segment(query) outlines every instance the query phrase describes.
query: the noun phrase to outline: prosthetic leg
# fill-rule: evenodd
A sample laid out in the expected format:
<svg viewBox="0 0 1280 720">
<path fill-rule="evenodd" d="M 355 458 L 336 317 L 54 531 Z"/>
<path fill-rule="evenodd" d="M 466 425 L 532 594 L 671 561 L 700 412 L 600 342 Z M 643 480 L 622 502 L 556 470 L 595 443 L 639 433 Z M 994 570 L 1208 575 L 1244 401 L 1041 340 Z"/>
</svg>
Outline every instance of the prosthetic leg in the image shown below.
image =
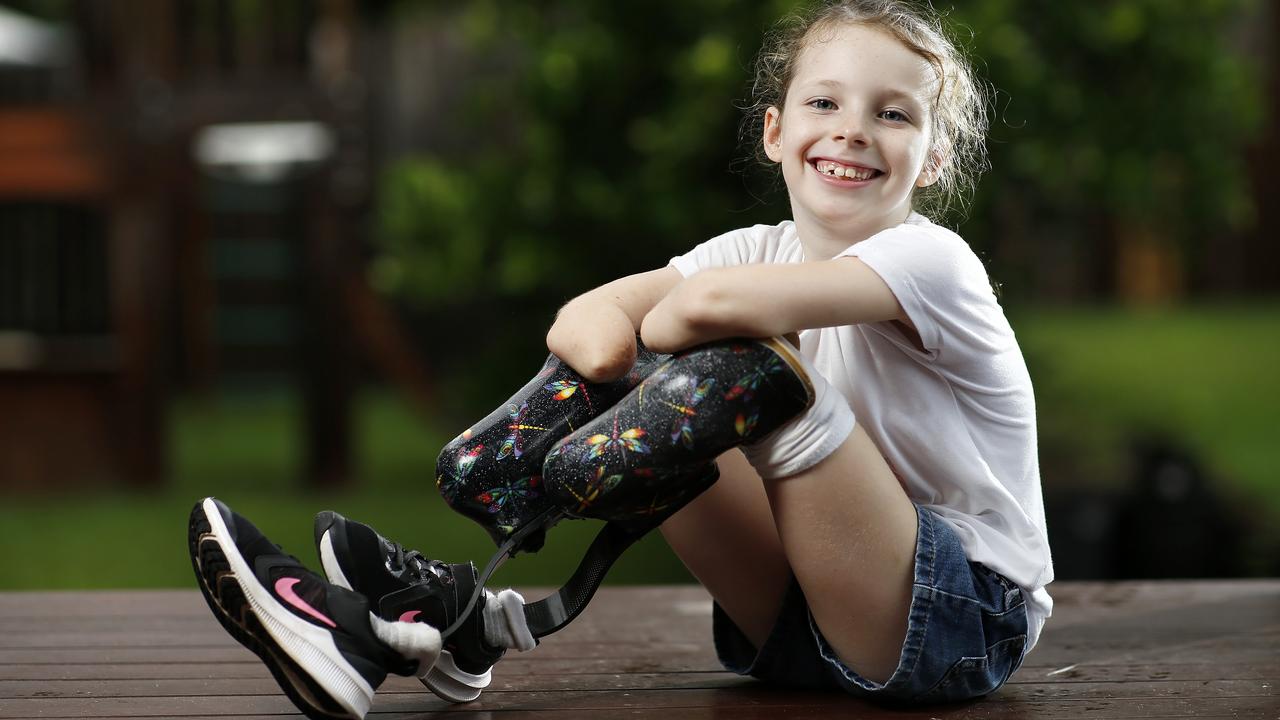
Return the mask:
<svg viewBox="0 0 1280 720">
<path fill-rule="evenodd" d="M 650 354 L 622 382 L 595 389 L 596 399 L 610 402 L 602 416 L 593 404 L 574 417 L 585 425 L 554 413 L 557 395 L 580 388 L 581 378 L 553 357 L 538 376 L 502 408 L 447 446 L 442 454 L 440 488 L 450 506 L 481 523 L 501 545 L 477 580 L 479 588 L 504 560 L 518 551 L 540 548 L 547 529 L 565 517 L 589 517 L 608 521 L 587 551 L 577 570 L 557 594 L 524 608 L 533 637 L 540 638 L 564 626 L 584 608 L 614 561 L 625 549 L 711 485 L 719 477 L 714 461 L 720 453 L 768 434 L 812 404 L 815 391 L 797 352 L 780 339 L 719 342 L 693 348 L 666 359 Z M 514 456 L 524 431 L 541 432 L 520 459 L 542 450 L 545 458 L 540 474 L 513 462 L 511 472 L 501 464 Z M 579 428 L 550 447 L 547 442 L 555 433 L 578 424 Z M 489 456 L 484 442 L 494 443 L 502 435 L 501 446 Z M 622 398 L 616 397 L 622 385 L 635 385 Z M 443 632 L 446 638 L 461 625 L 461 619 Z"/>
</svg>

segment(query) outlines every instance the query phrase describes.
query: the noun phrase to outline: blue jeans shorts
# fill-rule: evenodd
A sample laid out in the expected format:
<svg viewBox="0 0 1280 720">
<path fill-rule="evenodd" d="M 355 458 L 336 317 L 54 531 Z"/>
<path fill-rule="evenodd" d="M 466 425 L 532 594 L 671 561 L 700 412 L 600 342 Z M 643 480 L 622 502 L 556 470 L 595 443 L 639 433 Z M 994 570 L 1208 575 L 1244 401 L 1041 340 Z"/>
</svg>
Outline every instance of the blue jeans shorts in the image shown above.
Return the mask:
<svg viewBox="0 0 1280 720">
<path fill-rule="evenodd" d="M 1027 618 L 1022 590 L 1007 578 L 966 558 L 955 530 L 931 511 L 917 505 L 918 531 L 913 590 L 906 637 L 897 669 L 884 685 L 867 680 L 841 662 L 814 622 L 798 583 L 793 580 L 785 597 L 780 615 L 763 647 L 757 650 L 717 604 L 713 611 L 713 632 L 717 652 L 725 669 L 783 686 L 810 689 L 840 689 L 856 696 L 896 703 L 928 703 L 966 700 L 988 694 L 1003 685 L 1022 662 L 1027 636 Z"/>
</svg>

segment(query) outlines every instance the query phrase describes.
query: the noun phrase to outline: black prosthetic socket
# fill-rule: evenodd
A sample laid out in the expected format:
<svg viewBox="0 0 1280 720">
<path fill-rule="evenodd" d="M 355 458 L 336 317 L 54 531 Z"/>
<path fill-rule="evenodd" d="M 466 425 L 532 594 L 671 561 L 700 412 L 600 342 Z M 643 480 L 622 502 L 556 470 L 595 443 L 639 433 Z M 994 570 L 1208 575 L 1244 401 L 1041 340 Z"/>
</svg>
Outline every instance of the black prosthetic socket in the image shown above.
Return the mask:
<svg viewBox="0 0 1280 720">
<path fill-rule="evenodd" d="M 758 440 L 801 413 L 812 403 L 813 390 L 792 349 L 777 340 L 734 340 L 707 344 L 677 354 L 606 412 L 567 437 L 548 453 L 542 473 L 548 496 L 571 516 L 596 518 L 636 528 L 656 526 L 715 482 L 715 458 L 728 449 Z"/>
<path fill-rule="evenodd" d="M 437 460 L 437 487 L 448 506 L 479 523 L 500 547 L 514 541 L 509 553 L 539 550 L 545 540 L 545 530 L 563 515 L 544 491 L 541 478 L 543 459 L 554 444 L 615 403 L 669 358 L 649 351 L 637 339 L 637 359 L 631 370 L 621 379 L 606 383 L 589 383 L 555 355 L 550 355 L 539 373 L 504 404 L 445 446 Z"/>
<path fill-rule="evenodd" d="M 791 348 L 776 340 L 733 340 L 704 345 L 649 364 L 644 372 L 636 373 L 636 386 L 605 411 L 547 450 L 541 472 L 524 470 L 544 481 L 545 492 L 533 498 L 538 504 L 526 504 L 513 529 L 482 522 L 501 543 L 498 551 L 477 579 L 481 585 L 514 549 L 526 548 L 523 537 L 536 531 L 538 543 L 550 523 L 566 515 L 607 520 L 570 580 L 555 594 L 524 607 L 529 632 L 538 639 L 565 626 L 584 609 L 612 564 L 628 547 L 713 484 L 719 478 L 715 458 L 732 447 L 759 440 L 810 406 L 814 396 L 810 381 Z M 516 397 L 537 390 L 538 378 Z M 451 626 L 442 633 L 447 637 L 457 628 Z M 509 405 L 514 418 L 516 398 Z M 468 616 L 470 605 L 459 615 Z M 603 410 L 601 402 L 591 412 Z M 497 412 L 485 421 L 492 424 Z"/>
</svg>

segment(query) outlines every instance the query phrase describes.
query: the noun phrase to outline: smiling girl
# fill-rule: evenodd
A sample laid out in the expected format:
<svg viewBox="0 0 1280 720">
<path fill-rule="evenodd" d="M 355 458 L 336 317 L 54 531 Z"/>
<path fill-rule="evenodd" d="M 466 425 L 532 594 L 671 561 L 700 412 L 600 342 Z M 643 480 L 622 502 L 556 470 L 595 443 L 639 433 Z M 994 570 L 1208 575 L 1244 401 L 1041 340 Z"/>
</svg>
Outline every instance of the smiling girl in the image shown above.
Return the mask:
<svg viewBox="0 0 1280 720">
<path fill-rule="evenodd" d="M 720 658 L 729 669 L 792 686 L 838 686 L 856 694 L 912 701 L 953 700 L 982 695 L 1002 685 L 1034 644 L 1053 604 L 1045 589 L 1053 576 L 1040 490 L 1033 391 L 1024 360 L 981 262 L 959 236 L 931 222 L 920 210 L 942 208 L 971 184 L 984 161 L 985 100 L 965 61 L 932 14 L 895 0 L 855 0 L 828 5 L 783 27 L 759 54 L 754 110 L 763 154 L 782 169 L 793 220 L 733 231 L 698 246 L 666 268 L 617 281 L 568 303 L 547 337 L 550 350 L 595 381 L 618 376 L 630 366 L 637 329 L 650 350 L 673 352 L 722 338 L 797 335 L 817 399 L 802 415 L 764 440 L 720 456 L 721 480 L 661 526 L 668 542 L 715 599 L 715 639 Z"/>
</svg>

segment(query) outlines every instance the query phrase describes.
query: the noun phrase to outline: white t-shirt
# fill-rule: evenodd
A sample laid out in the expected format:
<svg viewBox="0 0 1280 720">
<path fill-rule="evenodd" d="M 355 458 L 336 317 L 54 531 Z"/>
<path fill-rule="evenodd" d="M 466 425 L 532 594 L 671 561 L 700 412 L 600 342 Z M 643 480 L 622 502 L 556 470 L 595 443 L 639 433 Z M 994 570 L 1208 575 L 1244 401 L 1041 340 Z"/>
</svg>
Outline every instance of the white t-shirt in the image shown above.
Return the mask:
<svg viewBox="0 0 1280 720">
<path fill-rule="evenodd" d="M 887 283 L 918 331 L 923 351 L 889 322 L 809 329 L 800 333 L 801 351 L 850 404 L 857 419 L 903 483 L 911 499 L 934 512 L 956 530 L 968 558 L 1001 573 L 1021 587 L 1027 600 L 1028 650 L 1034 645 L 1053 604 L 1044 586 L 1053 580 L 1039 475 L 1034 398 L 1029 374 L 1012 330 L 992 290 L 985 268 L 963 239 L 914 212 L 906 222 L 858 242 L 837 255 L 858 257 Z M 686 277 L 705 269 L 756 263 L 797 263 L 805 260 L 793 221 L 774 226 L 758 225 L 717 236 L 670 262 Z"/>
</svg>

